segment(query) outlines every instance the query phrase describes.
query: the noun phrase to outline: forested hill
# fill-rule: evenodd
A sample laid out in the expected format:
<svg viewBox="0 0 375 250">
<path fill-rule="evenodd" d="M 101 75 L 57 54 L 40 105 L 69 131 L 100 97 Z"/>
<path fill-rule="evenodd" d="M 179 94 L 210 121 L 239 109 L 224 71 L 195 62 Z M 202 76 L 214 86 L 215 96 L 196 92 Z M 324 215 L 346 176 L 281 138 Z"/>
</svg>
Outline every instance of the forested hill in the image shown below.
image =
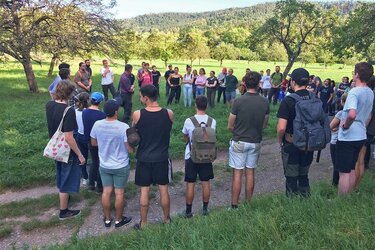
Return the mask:
<svg viewBox="0 0 375 250">
<path fill-rule="evenodd" d="M 225 25 L 228 25 L 232 27 L 235 25 L 248 24 L 258 20 L 264 20 L 272 15 L 275 4 L 273 3 L 266 3 L 264 4 L 259 4 L 254 6 L 242 8 L 233 8 L 215 11 L 196 13 L 169 13 L 151 14 L 143 15 L 128 19 L 123 20 L 124 27 L 127 28 L 138 31 L 148 31 L 155 28 L 162 30 L 185 27 L 186 26 L 213 27 Z"/>
<path fill-rule="evenodd" d="M 196 13 L 165 13 L 141 15 L 133 18 L 121 20 L 124 28 L 128 28 L 137 31 L 149 31 L 153 29 L 157 29 L 161 31 L 189 26 L 193 26 L 205 29 L 215 27 L 222 27 L 226 25 L 230 27 L 241 26 L 248 26 L 257 23 L 261 23 L 274 14 L 273 13 L 275 5 L 274 1 L 271 3 L 265 3 L 243 8 L 233 8 L 215 11 Z M 323 1 L 317 4 L 321 5 L 322 8 L 329 9 L 336 7 L 340 14 L 348 14 L 358 3 L 348 0 L 350 1 L 326 2 Z"/>
</svg>

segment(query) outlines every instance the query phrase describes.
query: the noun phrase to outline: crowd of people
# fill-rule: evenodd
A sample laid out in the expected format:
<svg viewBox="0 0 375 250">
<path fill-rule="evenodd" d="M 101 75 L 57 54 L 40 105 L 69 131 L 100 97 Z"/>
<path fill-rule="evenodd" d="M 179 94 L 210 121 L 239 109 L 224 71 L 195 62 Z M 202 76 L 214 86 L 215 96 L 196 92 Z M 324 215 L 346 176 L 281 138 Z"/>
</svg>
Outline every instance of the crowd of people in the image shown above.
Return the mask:
<svg viewBox="0 0 375 250">
<path fill-rule="evenodd" d="M 186 206 L 184 217 L 192 218 L 192 206 L 197 178 L 202 182 L 202 214 L 207 216 L 211 189 L 210 182 L 213 178 L 214 144 L 207 144 L 216 141 L 208 131 L 216 131 L 216 120 L 206 114 L 207 108 L 215 106 L 221 99 L 231 107 L 228 119 L 228 128 L 232 135 L 230 142 L 228 163 L 232 170 L 231 209 L 238 207 L 242 184 L 242 176 L 245 175 L 245 198 L 250 201 L 254 190 L 254 170 L 258 164 L 261 147 L 263 129 L 267 127 L 271 104 L 281 101 L 278 113 L 277 135 L 281 150 L 281 157 L 286 181 L 286 195 L 310 196 L 310 188 L 308 175 L 315 151 L 323 149 L 329 141 L 334 168 L 332 183 L 338 186 L 339 195 L 350 193 L 357 188 L 369 158 L 369 148 L 375 135 L 374 102 L 374 66 L 364 62 L 355 64 L 351 84 L 346 76 L 336 89 L 333 80 L 327 79 L 322 83 L 319 77 L 310 75 L 306 69 L 300 68 L 293 70 L 289 80 L 280 72 L 280 67 L 276 66 L 274 74 L 268 68 L 265 75 L 246 68 L 246 75 L 239 82 L 232 69 L 223 68 L 216 78 L 214 71 L 210 71 L 207 78 L 205 68 L 194 70 L 188 64 L 185 74 L 180 74 L 179 68 L 169 65 L 164 75 L 166 82 L 167 105 L 179 102 L 182 87 L 185 107 L 192 107 L 194 99 L 196 114 L 192 117 L 187 117 L 181 130 L 186 142 L 185 158 Z M 109 228 L 114 221 L 115 228 L 129 224 L 133 218 L 124 215 L 124 193 L 130 170 L 130 154 L 136 152 L 135 184 L 140 187 L 140 221 L 135 225 L 135 229 L 140 229 L 147 225 L 150 185 L 157 185 L 160 193 L 160 201 L 165 223 L 171 223 L 168 185 L 171 180 L 171 162 L 169 158 L 169 146 L 174 117 L 173 111 L 159 106 L 161 74 L 153 65 L 150 72 L 148 63 L 143 63 L 136 76 L 132 74 L 133 66 L 126 63 L 124 72 L 120 77 L 117 91 L 114 85 L 114 73 L 105 59 L 101 70 L 103 94 L 99 92 L 91 93 L 92 79 L 90 61 L 81 62 L 72 82 L 70 78 L 70 65 L 64 64 L 59 65 L 59 75 L 49 88 L 52 100 L 47 103 L 46 109 L 49 137 L 54 134 L 62 119 L 62 130 L 71 149 L 68 163 L 56 161 L 57 182 L 60 198 L 60 220 L 77 216 L 81 211 L 68 209 L 69 193 L 79 191 L 81 179 L 88 188 L 102 193 L 103 218 L 104 226 Z M 139 86 L 139 98 L 145 108 L 132 112 L 132 99 L 135 91 L 134 83 L 137 78 Z M 111 216 L 110 195 L 115 191 L 115 219 Z M 85 165 L 90 151 L 92 163 L 88 173 Z M 122 105 L 125 111 L 123 121 L 119 121 L 119 110 Z M 64 118 L 64 111 L 70 104 L 76 108 L 69 108 Z M 108 89 L 114 99 L 108 100 Z M 335 116 L 328 123 L 328 115 Z M 98 107 L 104 102 L 103 111 Z M 209 154 L 209 159 L 203 158 Z"/>
</svg>

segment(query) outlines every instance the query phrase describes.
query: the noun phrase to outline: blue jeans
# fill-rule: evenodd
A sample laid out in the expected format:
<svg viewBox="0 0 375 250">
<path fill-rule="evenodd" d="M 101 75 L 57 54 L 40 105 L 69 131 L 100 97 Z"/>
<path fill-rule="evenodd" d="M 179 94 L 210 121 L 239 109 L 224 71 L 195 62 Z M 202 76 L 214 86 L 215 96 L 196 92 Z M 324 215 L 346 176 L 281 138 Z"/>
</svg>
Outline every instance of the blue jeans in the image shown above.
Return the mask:
<svg viewBox="0 0 375 250">
<path fill-rule="evenodd" d="M 205 95 L 205 88 L 203 87 L 204 88 L 197 87 L 196 90 L 196 96 Z"/>
<path fill-rule="evenodd" d="M 192 99 L 192 85 L 190 84 L 184 84 L 184 106 L 187 107 L 187 106 L 191 107 Z"/>
<path fill-rule="evenodd" d="M 84 135 L 77 133 L 75 136 L 76 142 L 83 156 L 86 160 L 87 163 L 88 155 L 88 142 L 85 138 Z M 82 178 L 87 179 L 88 179 L 87 165 L 85 162 L 85 164 L 81 166 Z"/>
<path fill-rule="evenodd" d="M 80 185 L 81 171 L 81 166 L 79 166 L 78 158 L 75 153 L 71 152 L 69 158 L 68 163 L 61 162 L 57 161 L 55 161 L 56 167 L 56 177 L 57 187 L 61 193 L 75 193 L 79 192 Z"/>
</svg>

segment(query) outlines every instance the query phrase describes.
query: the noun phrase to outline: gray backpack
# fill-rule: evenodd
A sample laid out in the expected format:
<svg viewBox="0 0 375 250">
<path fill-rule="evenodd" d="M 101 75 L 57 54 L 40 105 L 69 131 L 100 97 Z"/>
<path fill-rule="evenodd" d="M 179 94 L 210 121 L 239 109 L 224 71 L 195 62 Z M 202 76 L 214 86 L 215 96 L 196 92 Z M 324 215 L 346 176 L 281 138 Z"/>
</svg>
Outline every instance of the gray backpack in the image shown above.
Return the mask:
<svg viewBox="0 0 375 250">
<path fill-rule="evenodd" d="M 193 116 L 193 117 L 189 118 L 192 122 L 195 128 L 192 133 L 191 144 L 189 139 L 191 160 L 195 163 L 211 163 L 215 160 L 217 156 L 216 137 L 216 131 L 211 127 L 213 120 L 211 117 L 208 117 L 207 123 L 199 123 L 197 119 Z"/>
<path fill-rule="evenodd" d="M 305 151 L 317 151 L 321 150 L 325 148 L 326 144 L 330 142 L 331 134 L 328 117 L 326 113 L 323 111 L 322 104 L 321 100 L 317 98 L 314 93 L 309 93 L 309 96 L 304 96 L 302 97 L 295 93 L 288 95 L 296 101 L 295 110 L 296 112 L 296 116 L 293 122 L 293 144 L 298 148 Z"/>
</svg>

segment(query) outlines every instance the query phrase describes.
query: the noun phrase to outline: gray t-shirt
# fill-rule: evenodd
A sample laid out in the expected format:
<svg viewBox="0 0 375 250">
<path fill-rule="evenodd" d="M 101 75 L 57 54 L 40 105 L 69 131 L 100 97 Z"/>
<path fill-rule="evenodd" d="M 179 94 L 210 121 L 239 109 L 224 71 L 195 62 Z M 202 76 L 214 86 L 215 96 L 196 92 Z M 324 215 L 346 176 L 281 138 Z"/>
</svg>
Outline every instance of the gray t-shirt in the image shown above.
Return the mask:
<svg viewBox="0 0 375 250">
<path fill-rule="evenodd" d="M 262 139 L 263 125 L 264 119 L 267 114 L 269 114 L 269 105 L 267 99 L 263 97 L 256 93 L 247 93 L 242 96 L 236 99 L 235 100 L 232 108 L 231 113 L 236 116 L 233 133 L 232 140 L 245 142 L 252 143 L 260 143 Z"/>
<path fill-rule="evenodd" d="M 366 132 L 366 122 L 367 122 L 372 109 L 374 95 L 371 89 L 367 87 L 356 87 L 351 89 L 349 93 L 343 109 L 338 136 L 338 141 L 358 141 L 367 139 Z M 356 110 L 356 117 L 349 129 L 343 130 L 342 125 L 346 120 L 351 109 Z"/>
<path fill-rule="evenodd" d="M 97 140 L 99 153 L 100 166 L 107 169 L 117 169 L 125 167 L 129 165 L 129 158 L 127 148 L 125 145 L 127 141 L 126 131 L 129 127 L 128 125 L 119 121 L 109 121 L 105 120 L 100 120 L 95 123 L 90 134 L 91 137 Z"/>
<path fill-rule="evenodd" d="M 338 130 L 334 132 L 331 132 L 331 140 L 330 144 L 335 144 L 337 143 L 338 135 Z M 336 118 L 341 121 L 342 112 L 344 111 L 340 111 L 335 115 L 335 119 Z"/>
</svg>

